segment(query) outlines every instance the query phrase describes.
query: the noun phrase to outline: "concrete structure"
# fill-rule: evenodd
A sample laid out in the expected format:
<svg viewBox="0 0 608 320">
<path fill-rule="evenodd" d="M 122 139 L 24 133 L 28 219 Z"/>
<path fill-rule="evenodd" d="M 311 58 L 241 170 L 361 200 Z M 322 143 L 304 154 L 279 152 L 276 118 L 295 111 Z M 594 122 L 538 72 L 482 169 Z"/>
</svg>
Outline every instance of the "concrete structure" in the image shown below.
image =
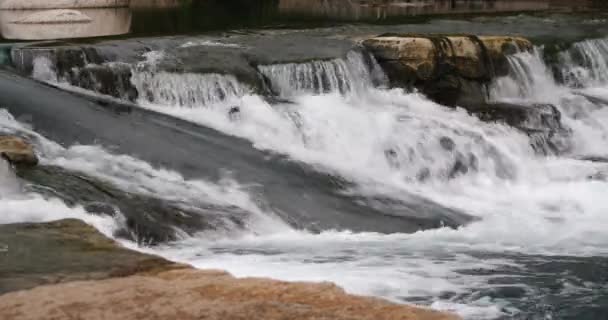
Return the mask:
<svg viewBox="0 0 608 320">
<path fill-rule="evenodd" d="M 7 39 L 24 40 L 43 40 L 73 38 L 108 36 L 129 33 L 131 24 L 131 13 L 129 8 L 98 8 L 96 9 L 83 9 L 79 10 L 69 9 L 35 10 L 0 10 L 0 29 L 3 37 Z"/>
<path fill-rule="evenodd" d="M 68 9 L 91 8 L 103 8 L 126 7 L 129 5 L 129 0 L 0 0 L 0 10 L 25 10 L 48 9 Z"/>
<path fill-rule="evenodd" d="M 7 39 L 24 40 L 43 40 L 88 37 L 94 37 L 124 34 L 129 32 L 131 24 L 131 14 L 128 8 L 130 0 L 4 0 L 0 0 L 0 29 L 2 36 Z"/>
</svg>

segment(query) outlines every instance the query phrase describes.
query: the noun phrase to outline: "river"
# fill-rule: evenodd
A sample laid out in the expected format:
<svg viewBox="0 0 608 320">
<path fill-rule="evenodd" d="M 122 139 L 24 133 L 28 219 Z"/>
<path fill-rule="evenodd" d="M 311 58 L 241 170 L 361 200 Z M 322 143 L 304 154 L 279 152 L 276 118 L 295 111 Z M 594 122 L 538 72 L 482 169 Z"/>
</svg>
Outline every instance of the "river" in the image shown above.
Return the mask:
<svg viewBox="0 0 608 320">
<path fill-rule="evenodd" d="M 139 94 L 134 102 L 144 115 L 131 115 L 128 125 L 106 128 L 117 115 L 97 118 L 99 137 L 75 126 L 83 118 L 46 115 L 31 119 L 6 105 L 10 91 L 35 89 L 26 104 L 44 100 L 62 110 L 78 103 L 66 97 L 53 102 L 53 90 L 19 81 L 4 93 L 1 131 L 25 133 L 36 140 L 43 164 L 89 175 L 129 192 L 197 208 L 218 207 L 219 220 L 229 221 L 214 230 L 182 234 L 177 240 L 151 246 L 118 238 L 124 245 L 203 268 L 224 269 L 239 277 L 259 276 L 296 281 L 332 281 L 352 293 L 377 296 L 401 303 L 414 303 L 457 313 L 465 319 L 604 319 L 608 313 L 608 59 L 608 15 L 599 11 L 592 14 L 532 13 L 527 11 L 546 10 L 550 3 L 539 1 L 514 14 L 428 17 L 408 14 L 394 21 L 386 12 L 380 25 L 371 22 L 368 7 L 356 11 L 358 22 L 338 18 L 344 12 L 327 5 L 309 9 L 315 14 L 302 12 L 299 1 L 279 1 L 281 5 L 259 8 L 258 16 L 275 15 L 286 17 L 302 14 L 312 19 L 303 30 L 293 25 L 277 28 L 283 21 L 272 18 L 272 23 L 244 20 L 214 27 L 174 24 L 161 30 L 147 30 L 135 16 L 160 14 L 154 9 L 135 9 L 131 36 L 188 34 L 181 42 L 182 48 L 219 48 L 228 50 L 257 45 L 257 34 L 338 37 L 355 37 L 382 32 L 437 32 L 524 35 L 535 43 L 534 51 L 517 53 L 509 57 L 509 75 L 492 80 L 487 100 L 522 104 L 549 103 L 558 109 L 567 134 L 558 138 L 559 149 L 539 152 L 527 134 L 503 123 L 485 122 L 461 109 L 439 105 L 418 92 L 388 87 L 385 73 L 366 52 L 350 51 L 343 57 L 296 63 L 267 63 L 256 68 L 267 80 L 272 98 L 231 74 L 160 71 L 159 64 L 170 49 L 152 50 L 136 63 L 125 62 L 132 73 L 129 81 Z M 23 188 L 23 183 L 2 166 L 0 177 L 7 182 L 0 185 L 0 223 L 47 221 L 67 217 L 83 219 L 111 237 L 125 224 L 124 217 L 90 215 L 82 205 L 73 206 L 34 188 Z M 82 92 L 57 75 L 51 62 L 41 58 L 35 60 L 32 77 L 70 91 Z M 162 140 L 153 133 L 174 126 L 190 131 Z M 168 5 L 167 22 L 184 7 Z M 454 172 L 455 163 L 468 158 L 466 169 Z M 426 227 L 419 231 L 409 230 L 412 220 Z M 165 121 L 153 130 L 147 123 Z M 478 10 L 501 11 L 499 5 Z M 220 38 L 218 32 L 236 33 Z M 237 106 L 234 117 L 226 115 Z M 133 146 L 149 137 L 145 145 Z M 65 119 L 65 125 L 50 122 Z"/>
</svg>

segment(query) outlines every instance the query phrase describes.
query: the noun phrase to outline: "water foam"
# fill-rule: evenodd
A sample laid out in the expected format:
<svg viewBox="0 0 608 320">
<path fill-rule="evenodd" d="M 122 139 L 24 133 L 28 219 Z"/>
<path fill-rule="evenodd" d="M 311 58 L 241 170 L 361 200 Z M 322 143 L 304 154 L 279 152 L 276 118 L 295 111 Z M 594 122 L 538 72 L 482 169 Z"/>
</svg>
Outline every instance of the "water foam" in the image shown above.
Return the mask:
<svg viewBox="0 0 608 320">
<path fill-rule="evenodd" d="M 526 52 L 517 54 L 509 58 L 512 72 L 509 76 L 497 79 L 490 89 L 490 94 L 493 100 L 504 101 L 515 101 L 519 103 L 549 103 L 555 105 L 560 111 L 562 115 L 562 122 L 573 131 L 572 156 L 590 155 L 606 155 L 606 151 L 604 146 L 608 144 L 608 112 L 605 103 L 599 102 L 608 90 L 608 82 L 603 81 L 600 76 L 578 78 L 576 86 L 571 79 L 564 78 L 564 84 L 556 81 L 551 68 L 544 62 L 542 48 L 537 48 L 533 53 Z M 573 46 L 593 62 L 586 66 L 573 64 L 571 60 L 566 59 L 561 69 L 566 70 L 571 74 L 602 74 L 595 67 L 603 68 L 602 59 L 608 59 L 608 52 L 603 56 L 597 56 L 599 50 L 587 49 L 593 43 L 598 43 L 598 47 L 605 44 L 605 40 L 589 40 Z M 585 95 L 597 96 L 598 99 L 590 99 Z M 570 55 L 569 52 L 562 55 Z"/>
<path fill-rule="evenodd" d="M 596 200 L 605 198 L 608 182 L 597 174 L 608 170 L 605 164 L 555 157 L 541 157 L 532 150 L 528 136 L 505 125 L 484 123 L 463 111 L 444 108 L 418 94 L 367 87 L 351 96 L 342 84 L 345 77 L 327 81 L 327 70 L 341 70 L 332 62 L 285 65 L 262 69 L 280 95 L 291 97 L 292 103 L 269 104 L 256 96 L 242 96 L 239 120 L 230 119 L 221 108 L 178 108 L 174 106 L 146 104 L 149 108 L 249 139 L 259 148 L 271 150 L 356 182 L 355 193 L 400 198 L 404 191 L 422 195 L 447 206 L 461 209 L 480 218 L 477 222 L 455 230 L 446 228 L 409 234 L 384 235 L 367 233 L 327 232 L 316 235 L 299 230 L 210 241 L 202 235 L 163 249 L 161 254 L 205 268 L 225 268 L 239 276 L 267 276 L 289 280 L 334 281 L 351 292 L 381 296 L 397 301 L 419 302 L 456 312 L 468 319 L 488 319 L 520 312 L 505 300 L 492 298 L 484 293 L 494 277 L 508 277 L 508 272 L 472 274 L 461 270 L 497 270 L 525 268 L 512 258 L 480 258 L 479 253 L 552 256 L 559 255 L 581 256 L 608 255 L 608 238 L 603 231 L 608 227 L 608 202 Z M 558 84 L 538 52 L 521 53 L 510 59 L 513 75 L 497 80 L 491 91 L 494 100 L 553 103 L 562 111 L 567 126 L 573 130 L 578 145 L 572 156 L 585 154 L 606 148 L 604 124 L 596 120 L 604 111 L 571 89 Z M 458 161 L 468 169 L 451 174 Z M 532 296 L 537 289 L 519 284 Z M 577 113 L 589 114 L 581 118 Z"/>
<path fill-rule="evenodd" d="M 76 145 L 65 148 L 43 137 L 19 123 L 3 110 L 0 114 L 0 132 L 12 133 L 16 132 L 29 138 L 34 143 L 39 154 L 41 165 L 59 166 L 74 172 L 80 172 L 112 184 L 123 191 L 171 201 L 177 201 L 196 206 L 214 205 L 239 208 L 252 215 L 243 218 L 242 222 L 246 230 L 254 233 L 290 229 L 271 213 L 262 210 L 246 190 L 247 186 L 242 186 L 228 176 L 217 183 L 203 180 L 188 180 L 178 173 L 170 170 L 154 167 L 144 161 L 125 155 L 115 155 L 99 146 Z M 98 217 L 89 214 L 81 207 L 69 208 L 58 199 L 45 199 L 36 194 L 23 192 L 22 184 L 7 168 L 1 168 L 2 180 L 7 182 L 0 190 L 0 205 L 15 213 L 8 213 L 0 223 L 51 221 L 64 218 L 77 218 L 89 222 L 103 230 L 105 234 L 111 236 L 113 231 L 96 222 L 113 220 L 109 218 Z M 122 222 L 118 219 L 114 222 L 117 226 Z M 15 199 L 8 197 L 15 195 Z"/>
</svg>

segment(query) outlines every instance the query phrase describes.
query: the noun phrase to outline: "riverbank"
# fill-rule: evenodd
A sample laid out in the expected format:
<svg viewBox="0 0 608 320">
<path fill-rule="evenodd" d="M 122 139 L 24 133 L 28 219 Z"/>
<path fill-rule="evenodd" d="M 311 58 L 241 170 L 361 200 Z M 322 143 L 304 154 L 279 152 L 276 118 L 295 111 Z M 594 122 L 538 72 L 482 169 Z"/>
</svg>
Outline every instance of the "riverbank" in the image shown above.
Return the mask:
<svg viewBox="0 0 608 320">
<path fill-rule="evenodd" d="M 378 299 L 349 295 L 331 283 L 291 283 L 259 278 L 238 279 L 223 271 L 197 270 L 185 265 L 172 263 L 162 258 L 125 249 L 83 222 L 76 220 L 63 220 L 49 223 L 0 225 L 0 294 L 0 319 L 28 319 L 161 319 L 309 319 L 440 320 L 458 319 L 451 315 L 416 307 L 394 304 Z"/>
</svg>

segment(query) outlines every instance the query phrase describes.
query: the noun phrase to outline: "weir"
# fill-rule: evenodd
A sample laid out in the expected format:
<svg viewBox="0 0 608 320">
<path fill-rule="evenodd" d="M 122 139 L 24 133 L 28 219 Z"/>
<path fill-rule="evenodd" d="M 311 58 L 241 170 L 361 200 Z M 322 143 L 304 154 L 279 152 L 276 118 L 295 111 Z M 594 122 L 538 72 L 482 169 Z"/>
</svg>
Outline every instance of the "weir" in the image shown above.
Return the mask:
<svg viewBox="0 0 608 320">
<path fill-rule="evenodd" d="M 410 232 L 442 225 L 458 226 L 470 221 L 471 217 L 412 195 L 411 202 L 395 204 L 393 210 L 379 211 L 365 204 L 365 199 L 353 199 L 341 194 L 333 179 L 327 175 L 316 173 L 310 168 L 254 149 L 249 142 L 220 133 L 214 130 L 138 108 L 113 104 L 102 106 L 83 98 L 1 71 L 0 76 L 0 104 L 19 119 L 27 119 L 37 132 L 64 145 L 81 144 L 101 145 L 117 153 L 129 154 L 147 161 L 156 166 L 171 168 L 192 179 L 219 179 L 222 169 L 227 170 L 240 183 L 257 185 L 253 191 L 268 208 L 296 227 L 315 230 L 338 229 L 384 232 Z M 36 95 L 27 94 L 35 89 Z"/>
<path fill-rule="evenodd" d="M 608 79 L 604 78 L 608 54 L 605 43 L 607 13 L 553 13 L 438 17 L 418 16 L 400 25 L 392 24 L 397 15 L 424 12 L 425 4 L 450 4 L 450 0 L 336 1 L 350 6 L 324 6 L 330 1 L 171 1 L 160 1 L 162 7 L 141 21 L 144 9 L 133 10 L 133 37 L 13 44 L 5 71 L 0 71 L 0 133 L 11 135 L 0 151 L 12 166 L 0 164 L 0 224 L 31 222 L 35 224 L 0 226 L 0 263 L 14 279 L 71 280 L 46 272 L 59 269 L 66 274 L 79 267 L 69 255 L 55 254 L 82 244 L 91 233 L 70 222 L 74 238 L 49 238 L 47 231 L 66 234 L 60 225 L 43 222 L 76 217 L 125 245 L 201 268 L 225 269 L 239 277 L 271 277 L 291 281 L 331 281 L 355 293 L 457 313 L 464 320 L 601 318 L 607 311 L 608 221 L 606 195 L 608 188 Z M 567 1 L 462 1 L 474 11 L 497 10 Z M 332 17 L 379 22 L 354 24 L 297 24 L 294 20 L 306 7 L 321 10 L 305 17 Z M 89 272 L 109 268 L 91 258 L 100 252 L 86 249 L 81 259 Z M 289 19 L 268 21 L 278 4 Z M 9 285 L 0 274 L 0 291 L 30 288 Z M 425 6 L 431 10 L 459 12 L 459 8 Z M 40 237 L 35 246 L 21 239 L 28 235 Z M 328 302 L 306 291 L 306 300 Z M 222 32 L 198 33 L 218 25 Z M 206 10 L 222 6 L 223 15 Z M 18 292 L 25 303 L 31 292 Z M 167 20 L 156 19 L 162 10 Z"/>
</svg>

